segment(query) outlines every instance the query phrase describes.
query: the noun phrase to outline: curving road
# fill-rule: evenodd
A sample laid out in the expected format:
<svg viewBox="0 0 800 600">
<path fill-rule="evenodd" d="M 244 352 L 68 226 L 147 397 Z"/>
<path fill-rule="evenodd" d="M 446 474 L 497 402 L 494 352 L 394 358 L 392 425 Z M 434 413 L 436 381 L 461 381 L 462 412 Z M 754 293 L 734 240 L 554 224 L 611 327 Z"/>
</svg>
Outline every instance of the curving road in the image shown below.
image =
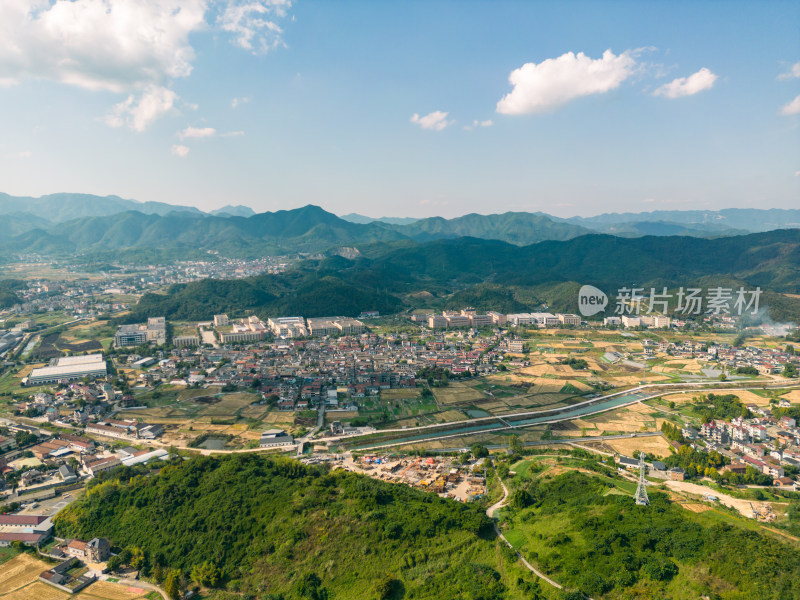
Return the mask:
<svg viewBox="0 0 800 600">
<path fill-rule="evenodd" d="M 498 476 L 498 480 L 503 488 L 503 496 L 499 501 L 488 508 L 486 512 L 487 516 L 493 519 L 494 523 L 494 528 L 497 536 L 511 549 L 526 568 L 539 578 L 557 589 L 563 589 L 563 586 L 540 571 L 526 560 L 514 547 L 501 532 L 494 517 L 496 511 L 505 506 L 508 496 L 508 489 L 502 480 Z M 588 600 L 593 600 L 590 597 L 584 596 Z"/>
</svg>

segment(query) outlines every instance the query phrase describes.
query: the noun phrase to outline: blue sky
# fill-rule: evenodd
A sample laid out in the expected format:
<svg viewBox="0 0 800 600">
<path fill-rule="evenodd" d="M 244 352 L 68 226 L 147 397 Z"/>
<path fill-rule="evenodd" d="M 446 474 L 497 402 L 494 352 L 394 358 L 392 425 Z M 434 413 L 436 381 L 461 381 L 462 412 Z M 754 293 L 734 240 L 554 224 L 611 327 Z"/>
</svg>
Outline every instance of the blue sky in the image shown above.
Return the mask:
<svg viewBox="0 0 800 600">
<path fill-rule="evenodd" d="M 316 204 L 338 214 L 357 212 L 373 216 L 455 216 L 471 212 L 540 211 L 562 216 L 665 209 L 800 207 L 800 6 L 795 2 L 425 2 L 241 0 L 0 0 L 0 192 L 34 196 L 66 190 L 212 208 L 243 203 L 260 212 Z"/>
</svg>

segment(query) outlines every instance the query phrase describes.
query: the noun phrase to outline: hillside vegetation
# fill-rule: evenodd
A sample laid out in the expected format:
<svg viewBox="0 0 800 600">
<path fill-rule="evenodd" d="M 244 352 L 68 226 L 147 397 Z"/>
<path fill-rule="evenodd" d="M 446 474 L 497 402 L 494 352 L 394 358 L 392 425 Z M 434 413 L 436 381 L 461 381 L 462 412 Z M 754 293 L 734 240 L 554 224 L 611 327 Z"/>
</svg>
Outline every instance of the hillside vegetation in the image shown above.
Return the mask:
<svg viewBox="0 0 800 600">
<path fill-rule="evenodd" d="M 56 519 L 57 534 L 85 539 L 104 535 L 116 546 L 129 548 L 134 556 L 143 554 L 145 572 L 165 578 L 170 569 L 181 569 L 184 574 L 204 569 L 215 573 L 216 586 L 242 592 L 283 594 L 286 600 L 304 598 L 370 599 L 379 598 L 482 599 L 521 598 L 515 578 L 522 573 L 507 554 L 500 551 L 490 522 L 480 508 L 442 499 L 437 496 L 342 471 L 327 473 L 324 468 L 308 467 L 294 461 L 240 454 L 224 457 L 196 457 L 181 464 L 164 467 L 158 476 L 142 477 L 121 470 L 103 482 L 91 485 L 85 497 L 66 508 Z M 305 595 L 302 590 L 310 585 L 318 596 Z"/>
<path fill-rule="evenodd" d="M 20 301 L 16 291 L 25 287 L 24 281 L 12 279 L 0 279 L 0 308 L 5 308 L 10 307 L 16 304 Z"/>
<path fill-rule="evenodd" d="M 573 471 L 552 478 L 528 479 L 521 477 L 516 480 L 507 522 L 508 534 L 527 557 L 560 582 L 595 598 L 634 599 L 666 598 L 677 600 L 712 598 L 719 600 L 788 599 L 800 597 L 800 556 L 796 547 L 747 528 L 730 524 L 730 520 L 713 518 L 713 513 L 692 513 L 669 501 L 665 494 L 650 492 L 650 506 L 636 506 L 630 496 L 607 493 L 614 485 L 598 478 Z"/>
<path fill-rule="evenodd" d="M 200 457 L 163 467 L 158 475 L 143 476 L 144 468 L 121 468 L 90 483 L 86 495 L 62 511 L 55 520 L 58 536 L 105 537 L 122 550 L 123 559 L 143 568 L 143 574 L 161 581 L 193 580 L 213 588 L 234 591 L 267 600 L 335 599 L 528 600 L 579 598 L 581 592 L 599 600 L 665 599 L 687 600 L 705 597 L 723 600 L 800 598 L 800 555 L 792 544 L 771 538 L 724 515 L 688 512 L 659 492 L 651 492 L 651 506 L 636 506 L 630 496 L 618 493 L 611 471 L 591 460 L 580 463 L 598 472 L 596 476 L 573 471 L 553 476 L 535 476 L 540 469 L 531 468 L 509 480 L 512 493 L 500 519 L 506 534 L 527 558 L 570 590 L 562 593 L 537 582 L 493 535 L 493 526 L 480 507 L 442 499 L 435 495 L 341 471 L 333 472 L 287 460 L 239 454 L 220 457 Z"/>
</svg>

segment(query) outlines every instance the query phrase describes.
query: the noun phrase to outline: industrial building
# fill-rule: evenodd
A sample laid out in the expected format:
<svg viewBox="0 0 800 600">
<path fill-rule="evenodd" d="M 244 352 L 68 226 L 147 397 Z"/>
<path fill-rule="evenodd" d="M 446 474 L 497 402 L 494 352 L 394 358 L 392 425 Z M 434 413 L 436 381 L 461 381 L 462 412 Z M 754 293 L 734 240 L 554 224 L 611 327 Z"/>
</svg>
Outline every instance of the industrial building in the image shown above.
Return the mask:
<svg viewBox="0 0 800 600">
<path fill-rule="evenodd" d="M 91 378 L 106 377 L 107 373 L 107 366 L 102 354 L 97 353 L 84 356 L 65 357 L 52 360 L 50 366 L 36 369 L 23 381 L 23 385 L 41 385 L 58 383 L 64 381 L 71 381 L 87 377 Z"/>
<path fill-rule="evenodd" d="M 279 429 L 274 429 L 272 430 L 268 430 L 263 432 L 260 439 L 259 447 L 264 448 L 275 447 L 279 446 L 290 445 L 294 443 L 294 437 Z"/>
</svg>

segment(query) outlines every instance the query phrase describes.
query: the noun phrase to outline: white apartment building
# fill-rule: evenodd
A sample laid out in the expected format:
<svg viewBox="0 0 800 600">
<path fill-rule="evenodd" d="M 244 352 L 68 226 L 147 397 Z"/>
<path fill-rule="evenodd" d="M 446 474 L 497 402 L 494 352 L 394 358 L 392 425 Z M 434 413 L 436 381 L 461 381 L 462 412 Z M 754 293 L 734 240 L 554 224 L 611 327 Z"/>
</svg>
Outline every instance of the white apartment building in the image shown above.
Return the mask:
<svg viewBox="0 0 800 600">
<path fill-rule="evenodd" d="M 581 322 L 580 316 L 573 314 L 557 314 L 557 319 L 558 317 L 560 323 L 566 325 L 571 325 L 580 326 Z"/>
<path fill-rule="evenodd" d="M 641 326 L 641 319 L 639 316 L 627 315 L 623 315 L 621 318 L 622 325 L 627 328 L 636 327 Z"/>
</svg>

